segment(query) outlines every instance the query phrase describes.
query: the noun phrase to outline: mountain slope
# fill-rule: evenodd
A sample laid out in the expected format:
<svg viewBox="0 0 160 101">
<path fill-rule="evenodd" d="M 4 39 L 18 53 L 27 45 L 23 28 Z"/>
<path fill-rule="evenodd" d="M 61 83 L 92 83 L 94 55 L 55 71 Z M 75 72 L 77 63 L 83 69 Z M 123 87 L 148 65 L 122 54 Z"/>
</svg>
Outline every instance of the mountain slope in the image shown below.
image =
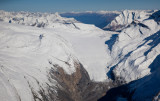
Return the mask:
<svg viewBox="0 0 160 101">
<path fill-rule="evenodd" d="M 50 96 L 46 96 L 50 92 L 47 92 L 47 89 L 52 89 L 50 90 L 54 93 L 51 95 L 55 96 L 55 100 L 56 99 L 57 93 L 56 89 L 53 89 L 49 88 L 51 85 L 53 88 L 57 88 L 55 86 L 57 85 L 57 81 L 53 79 L 49 80 L 49 76 L 48 72 L 50 72 L 50 69 L 54 69 L 56 72 L 56 66 L 53 65 L 57 65 L 63 68 L 64 72 L 69 75 L 73 74 L 76 70 L 75 63 L 79 63 L 72 53 L 71 46 L 66 43 L 64 39 L 61 38 L 57 35 L 53 33 L 45 33 L 43 38 L 41 39 L 40 40 L 39 35 L 43 32 L 41 29 L 19 26 L 21 25 L 12 24 L 12 25 L 4 23 L 1 22 L 0 27 L 1 32 L 0 41 L 1 45 L 0 50 L 0 54 L 1 73 L 0 71 L 1 77 L 1 95 L 0 93 L 1 99 L 2 97 L 4 101 L 15 101 L 19 100 L 26 101 L 34 99 L 43 99 L 43 95 L 47 97 L 45 98 L 47 99 L 51 99 Z"/>
<path fill-rule="evenodd" d="M 99 100 L 100 101 L 116 101 L 123 100 L 128 101 L 126 100 L 133 101 L 143 101 L 141 100 L 149 101 L 153 100 L 154 101 L 158 101 L 159 99 L 159 95 L 160 89 L 159 85 L 160 81 L 159 69 L 160 65 L 159 63 L 160 59 L 160 38 L 159 11 L 158 11 L 154 13 L 150 16 L 150 17 L 140 22 L 130 24 L 127 28 L 123 29 L 121 33 L 116 37 L 116 41 L 112 44 L 111 53 L 114 62 L 107 68 L 110 68 L 110 72 L 108 74 L 115 82 L 119 84 L 118 87 L 116 87 L 107 91 L 106 95 Z M 111 44 L 106 43 L 109 45 Z"/>
<path fill-rule="evenodd" d="M 103 28 L 104 30 L 119 31 L 120 31 L 130 24 L 134 21 L 142 21 L 150 16 L 154 11 L 148 10 L 149 11 L 145 10 L 123 10 L 125 11 L 121 12 L 122 13 L 113 20 L 113 21 Z"/>
<path fill-rule="evenodd" d="M 140 93 L 145 99 L 158 99 L 159 93 L 159 75 L 158 75 L 160 47 L 160 38 L 159 11 L 155 12 L 151 15 L 146 17 L 144 13 L 145 18 L 135 20 L 130 23 L 128 23 L 120 33 L 114 32 L 104 31 L 92 25 L 80 23 L 73 19 L 69 19 L 61 17 L 57 14 L 51 14 L 20 12 L 15 13 L 1 11 L 0 20 L 1 18 L 0 27 L 0 76 L 0 98 L 7 101 L 84 101 L 94 101 L 101 97 L 106 91 L 110 92 L 107 96 L 111 97 L 107 100 L 117 99 L 129 99 L 142 100 L 139 96 Z M 152 90 L 142 94 L 140 92 L 152 89 Z M 155 84 L 156 80 L 158 84 Z M 114 92 L 111 96 L 110 94 Z"/>
<path fill-rule="evenodd" d="M 51 15 L 56 17 L 48 21 L 46 26 L 40 27 L 37 26 L 35 27 L 31 25 L 36 21 L 34 19 L 38 16 L 39 18 L 39 14 L 33 13 L 32 17 L 25 18 L 27 13 L 16 13 L 16 19 L 22 18 L 24 19 L 23 23 L 18 23 L 22 20 L 13 21 L 14 16 L 13 13 L 5 12 L 1 13 L 6 14 L 7 18 L 5 15 L 1 15 L 1 19 L 4 20 L 0 22 L 0 65 L 1 69 L 0 73 L 1 77 L 0 89 L 0 98 L 7 101 L 67 101 L 96 101 L 96 99 L 100 98 L 110 85 L 109 80 L 108 83 L 102 83 L 107 80 L 105 69 L 105 62 L 107 58 L 107 54 L 105 50 L 106 46 L 104 43 L 106 33 L 102 30 L 92 25 L 83 24 L 78 22 L 70 23 L 64 22 L 63 18 L 54 15 Z M 42 13 L 43 18 L 42 22 L 44 22 L 47 18 Z M 29 18 L 34 20 L 28 21 Z M 12 19 L 11 23 L 8 19 Z M 58 19 L 58 23 L 56 20 L 53 19 Z M 54 27 L 50 26 L 54 24 Z M 65 18 L 67 21 L 69 19 Z M 97 51 L 97 46 L 99 48 Z M 97 72 L 97 67 L 99 69 Z M 93 64 L 98 63 L 95 65 Z"/>
<path fill-rule="evenodd" d="M 159 48 L 159 31 L 160 27 L 158 23 L 153 20 L 155 19 L 146 19 L 141 22 L 135 23 L 130 24 L 130 26 L 122 31 L 116 38 L 116 40 L 112 46 L 111 52 L 111 56 L 113 59 L 113 60 L 110 64 L 109 68 L 112 68 L 111 71 L 113 69 L 113 73 L 118 77 L 120 76 L 128 82 L 142 77 L 150 73 L 149 65 L 151 64 L 158 54 L 160 54 Z"/>
</svg>

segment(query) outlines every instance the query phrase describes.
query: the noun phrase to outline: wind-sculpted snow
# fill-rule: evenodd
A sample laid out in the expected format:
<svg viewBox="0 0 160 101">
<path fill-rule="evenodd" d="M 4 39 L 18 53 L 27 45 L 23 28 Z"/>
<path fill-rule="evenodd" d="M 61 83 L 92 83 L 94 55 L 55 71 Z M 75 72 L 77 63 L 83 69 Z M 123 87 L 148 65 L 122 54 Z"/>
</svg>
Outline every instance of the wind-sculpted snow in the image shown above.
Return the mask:
<svg viewBox="0 0 160 101">
<path fill-rule="evenodd" d="M 140 11 L 136 10 L 124 10 L 120 15 L 115 18 L 112 22 L 103 28 L 103 29 L 107 30 L 116 31 L 120 31 L 130 24 L 134 21 L 142 21 L 147 18 L 151 16 L 150 15 L 155 11 L 147 10 L 138 10 Z"/>
</svg>

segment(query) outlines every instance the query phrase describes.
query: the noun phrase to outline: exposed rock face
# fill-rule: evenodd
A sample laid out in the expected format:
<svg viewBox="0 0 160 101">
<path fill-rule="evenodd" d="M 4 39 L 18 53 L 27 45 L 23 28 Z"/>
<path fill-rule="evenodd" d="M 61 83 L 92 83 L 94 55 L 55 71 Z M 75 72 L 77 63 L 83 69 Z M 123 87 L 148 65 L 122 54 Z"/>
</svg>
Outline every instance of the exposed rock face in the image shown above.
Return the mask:
<svg viewBox="0 0 160 101">
<path fill-rule="evenodd" d="M 53 79 L 57 81 L 58 83 L 57 88 L 58 92 L 58 101 L 95 101 L 99 98 L 104 95 L 105 91 L 108 89 L 109 83 L 103 83 L 99 82 L 99 83 L 91 81 L 88 74 L 81 64 L 79 62 L 75 62 L 74 64 L 76 68 L 76 72 L 71 75 L 66 74 L 64 70 L 59 66 L 55 64 L 52 65 L 58 69 L 54 70 L 56 69 L 51 69 L 49 73 L 49 79 Z"/>
</svg>

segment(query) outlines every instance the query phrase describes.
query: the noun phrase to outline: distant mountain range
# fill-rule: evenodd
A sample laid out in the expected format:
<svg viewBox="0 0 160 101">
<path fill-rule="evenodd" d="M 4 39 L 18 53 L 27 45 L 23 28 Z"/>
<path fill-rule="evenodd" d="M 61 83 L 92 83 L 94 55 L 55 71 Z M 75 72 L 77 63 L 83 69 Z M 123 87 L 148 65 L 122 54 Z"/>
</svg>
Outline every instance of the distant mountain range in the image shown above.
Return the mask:
<svg viewBox="0 0 160 101">
<path fill-rule="evenodd" d="M 98 27 L 101 28 L 103 28 L 111 22 L 114 18 L 120 14 L 120 12 L 118 11 L 99 11 L 95 12 L 91 11 L 86 11 L 88 12 L 73 12 L 65 13 L 61 13 L 59 14 L 63 17 L 71 18 L 75 18 L 78 22 L 79 21 L 83 23 L 89 24 L 93 24 Z"/>
</svg>

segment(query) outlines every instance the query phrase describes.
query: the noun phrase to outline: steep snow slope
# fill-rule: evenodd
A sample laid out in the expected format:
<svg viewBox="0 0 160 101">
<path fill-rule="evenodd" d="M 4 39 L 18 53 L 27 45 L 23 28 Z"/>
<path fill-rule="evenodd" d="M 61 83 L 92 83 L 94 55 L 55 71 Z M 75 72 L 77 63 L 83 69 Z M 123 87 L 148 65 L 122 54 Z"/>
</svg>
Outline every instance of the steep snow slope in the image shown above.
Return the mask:
<svg viewBox="0 0 160 101">
<path fill-rule="evenodd" d="M 119 31 L 126 27 L 127 26 L 131 23 L 133 22 L 131 21 L 142 21 L 150 16 L 154 11 L 148 10 L 123 10 L 125 11 L 121 12 L 121 14 L 115 18 L 112 22 L 103 28 L 104 29 L 106 30 Z"/>
<path fill-rule="evenodd" d="M 160 86 L 159 88 L 160 83 L 159 66 L 158 66 L 156 71 L 150 75 L 146 76 L 145 77 L 134 81 L 129 83 L 130 84 L 127 84 L 117 87 L 114 88 L 109 90 L 106 94 L 105 96 L 98 100 L 99 101 L 120 101 L 118 100 L 123 101 L 159 101 L 160 99 Z"/>
<path fill-rule="evenodd" d="M 160 26 L 154 19 L 146 19 L 140 22 L 136 22 L 129 25 L 128 28 L 124 29 L 116 38 L 116 40 L 113 45 L 109 46 L 113 48 L 110 49 L 111 53 L 111 56 L 113 59 L 109 66 L 110 70 L 114 75 L 115 77 L 119 77 L 127 82 L 143 77 L 146 75 L 150 74 L 151 67 L 150 69 L 149 66 L 153 61 L 156 57 L 156 56 L 160 54 L 159 34 Z"/>
<path fill-rule="evenodd" d="M 55 33 L 64 37 L 67 41 L 71 43 L 76 53 L 75 53 L 84 66 L 85 68 L 88 72 L 91 79 L 91 80 L 98 81 L 103 81 L 107 79 L 106 72 L 106 61 L 109 61 L 110 57 L 109 55 L 108 57 L 108 51 L 106 51 L 106 47 L 108 47 L 104 44 L 107 37 L 108 38 L 109 38 L 111 34 L 105 34 L 111 32 L 105 32 L 102 30 L 98 28 L 93 25 L 83 24 L 78 22 L 73 19 L 69 19 L 60 17 L 58 14 L 49 14 L 33 13 L 20 12 L 22 13 L 7 12 L 1 11 L 1 17 L 2 21 L 8 22 L 10 18 L 11 20 L 12 18 L 12 22 L 24 25 L 31 25 L 31 27 L 34 22 L 38 20 L 36 23 L 37 26 L 40 22 L 42 22 L 46 25 L 42 26 L 40 26 L 44 28 L 44 31 L 49 31 L 49 33 L 55 32 Z M 18 20 L 14 20 L 15 18 L 18 19 Z M 19 20 L 20 19 L 24 19 L 23 20 Z M 43 34 L 42 31 L 41 34 Z M 98 71 L 97 69 L 98 67 Z"/>
<path fill-rule="evenodd" d="M 159 66 L 158 66 L 155 72 L 150 75 L 143 78 L 137 81 L 129 86 L 131 92 L 134 92 L 132 96 L 133 101 L 134 100 L 138 100 L 139 101 L 145 99 L 147 99 L 149 101 L 154 100 L 152 101 L 156 101 L 160 100 L 160 86 L 159 88 L 160 82 L 160 73 L 159 75 L 160 70 Z M 140 94 L 141 96 L 141 97 L 139 96 Z"/>
<path fill-rule="evenodd" d="M 60 23 L 63 22 L 63 18 L 59 17 L 53 19 L 59 19 L 58 22 L 53 22 L 49 20 L 50 24 L 41 28 L 34 27 L 31 25 L 36 20 L 25 21 L 26 17 L 23 22 L 24 23 L 19 23 L 20 20 L 14 21 L 10 23 L 8 22 L 9 18 L 12 19 L 14 18 L 13 14 L 8 12 L 3 12 L 1 16 L 0 29 L 0 76 L 1 74 L 0 81 L 1 79 L 0 88 L 0 98 L 7 101 L 35 101 L 39 100 L 46 101 L 44 100 L 53 101 L 51 100 L 62 101 L 66 100 L 69 101 L 75 100 L 82 101 L 89 101 L 93 98 L 95 100 L 103 94 L 106 89 L 108 89 L 108 84 L 98 83 L 96 82 L 104 81 L 107 79 L 106 72 L 106 61 L 110 59 L 106 50 L 105 52 L 106 47 L 105 42 L 107 36 L 108 39 L 111 35 L 98 28 L 93 25 L 89 25 L 75 22 L 73 23 Z M 28 13 L 21 14 L 21 13 L 16 13 L 16 17 L 19 14 L 23 17 Z M 36 18 L 35 14 L 31 14 L 30 17 L 32 19 Z M 42 22 L 47 19 L 42 13 L 43 18 Z M 55 27 L 51 27 L 52 24 Z M 6 13 L 6 18 L 4 14 Z M 93 96 L 89 96 L 92 94 Z M 28 25 L 30 26 L 23 26 Z"/>
<path fill-rule="evenodd" d="M 129 83 L 112 89 L 108 91 L 106 95 L 100 99 L 98 100 L 101 101 L 111 101 L 115 100 L 113 101 L 118 101 L 123 99 L 125 101 L 145 101 L 143 100 L 148 101 L 159 101 L 160 99 L 160 86 L 159 88 L 160 82 L 160 72 L 159 74 L 160 66 L 159 62 L 160 60 L 160 55 L 158 55 L 150 66 L 154 66 L 154 70 L 155 69 L 151 74 L 146 76 L 143 78 L 133 81 Z"/>
<path fill-rule="evenodd" d="M 129 86 L 130 91 L 134 93 L 133 94 L 132 99 L 135 100 L 142 100 L 142 98 L 155 101 L 159 101 L 160 99 L 160 73 L 159 75 L 160 69 L 160 55 L 159 51 L 160 47 L 160 29 L 159 31 L 152 35 L 146 38 L 146 39 L 151 40 L 153 41 L 148 44 L 149 46 L 150 44 L 150 47 L 149 51 L 146 52 L 143 54 L 149 54 L 149 52 L 150 50 L 153 53 L 152 51 L 154 51 L 154 53 L 155 54 L 151 54 L 155 56 L 154 60 L 152 62 L 149 66 L 151 74 L 150 75 L 143 78 L 139 80 L 138 80 Z M 152 19 L 157 22 L 158 25 L 160 21 L 160 11 L 156 11 L 158 12 L 153 13 L 149 19 Z M 158 51 L 155 51 L 154 47 L 155 49 L 156 47 Z M 141 94 L 141 97 L 138 96 Z M 143 95 L 142 93 L 143 91 Z M 158 53 L 158 56 L 157 54 Z"/>
<path fill-rule="evenodd" d="M 57 83 L 54 79 L 50 80 L 49 79 L 49 72 L 51 68 L 57 69 L 52 64 L 56 64 L 63 68 L 66 74 L 70 75 L 76 71 L 75 62 L 79 61 L 75 57 L 74 59 L 73 51 L 70 44 L 65 40 L 54 32 L 50 33 L 47 32 L 42 29 L 29 27 L 15 24 L 11 24 L 0 22 L 0 76 L 1 74 L 0 79 L 1 80 L 0 85 L 0 97 L 2 101 L 33 101 L 34 93 L 36 97 L 41 99 L 43 93 L 48 94 L 47 89 L 51 86 L 54 88 Z M 56 88 L 52 90 L 53 93 L 53 97 L 55 94 L 55 100 L 56 98 Z M 41 40 L 40 38 L 40 34 L 44 35 Z"/>
<path fill-rule="evenodd" d="M 64 37 L 65 37 L 66 40 L 72 43 L 73 48 L 75 51 L 76 55 L 83 65 L 88 72 L 90 76 L 91 80 L 98 81 L 103 81 L 107 79 L 106 72 L 108 71 L 106 67 L 107 65 L 107 61 L 111 60 L 110 59 L 109 51 L 107 51 L 107 45 L 105 45 L 105 40 L 107 40 L 114 32 L 104 32 L 103 30 L 99 29 L 92 25 L 90 25 L 79 23 L 75 23 L 75 24 L 80 30 L 75 29 L 75 28 L 68 30 L 67 29 L 64 34 L 64 31 L 60 29 L 62 28 L 55 28 L 54 30 L 60 35 Z"/>
<path fill-rule="evenodd" d="M 159 11 L 145 18 L 139 19 L 139 21 L 133 21 L 126 26 L 121 32 L 122 33 L 114 32 L 104 31 L 92 25 L 83 24 L 71 19 L 63 18 L 56 14 L 49 14 L 29 13 L 24 12 L 18 13 L 13 13 L 1 11 L 0 34 L 0 81 L 1 79 L 0 88 L 0 98 L 8 101 L 12 100 L 13 101 L 21 100 L 26 101 L 42 100 L 57 100 L 63 101 L 64 99 L 68 101 L 76 100 L 81 101 L 88 97 L 91 101 L 90 96 L 98 98 L 95 92 L 99 91 L 103 94 L 101 91 L 109 88 L 108 86 L 116 86 L 135 80 L 142 78 L 141 81 L 137 80 L 138 84 L 133 84 L 131 91 L 138 90 L 135 92 L 146 90 L 148 85 L 152 86 L 155 80 L 159 81 L 158 69 L 159 65 L 154 61 L 159 61 L 160 47 L 159 41 L 160 39 Z M 39 20 L 36 22 L 36 18 L 41 19 L 40 23 L 45 22 L 44 26 L 39 26 Z M 154 87 L 153 91 L 154 95 L 159 96 L 159 88 L 155 92 Z M 148 83 L 142 90 L 141 88 L 144 83 Z M 136 99 L 138 93 L 133 93 Z M 96 83 L 99 82 L 105 82 L 107 86 L 102 83 Z M 111 84 L 110 80 L 116 81 Z M 148 80 L 153 80 L 153 82 L 148 82 Z M 149 93 L 144 93 L 144 97 Z M 15 15 L 18 20 L 15 21 Z M 25 17 L 28 13 L 29 17 Z M 36 27 L 32 25 L 34 22 Z M 85 97 L 81 97 L 86 93 Z M 8 22 L 11 18 L 11 23 Z M 48 18 L 49 15 L 53 17 Z M 28 26 L 22 26 L 24 25 L 30 25 Z M 158 88 L 158 85 L 154 86 Z M 24 20 L 18 19 L 23 18 Z M 148 75 L 148 77 L 143 78 Z M 138 87 L 134 85 L 139 85 Z M 57 98 L 62 98 L 61 100 Z M 41 27 L 43 28 L 36 28 Z"/>
<path fill-rule="evenodd" d="M 105 26 L 111 22 L 114 18 L 120 14 L 120 12 L 116 11 L 99 11 L 95 12 L 91 11 L 88 11 L 84 12 L 75 12 L 61 13 L 59 14 L 63 17 L 72 18 L 72 17 L 81 22 L 87 24 L 93 24 L 98 27 L 101 28 L 105 27 Z"/>
<path fill-rule="evenodd" d="M 105 43 L 112 48 L 109 48 L 111 52 L 111 57 L 113 58 L 113 62 L 111 62 L 111 65 L 107 68 L 111 68 L 108 74 L 112 80 L 113 79 L 117 85 L 119 86 L 114 88 L 107 91 L 106 95 L 100 99 L 98 100 L 101 101 L 117 101 L 121 100 L 128 101 L 159 101 L 160 99 L 160 77 L 159 73 L 160 67 L 160 28 L 159 21 L 160 15 L 159 11 L 153 13 L 150 17 L 140 22 L 135 22 L 131 24 L 126 28 L 122 30 L 122 32 L 118 35 L 112 35 L 111 39 Z"/>
</svg>

